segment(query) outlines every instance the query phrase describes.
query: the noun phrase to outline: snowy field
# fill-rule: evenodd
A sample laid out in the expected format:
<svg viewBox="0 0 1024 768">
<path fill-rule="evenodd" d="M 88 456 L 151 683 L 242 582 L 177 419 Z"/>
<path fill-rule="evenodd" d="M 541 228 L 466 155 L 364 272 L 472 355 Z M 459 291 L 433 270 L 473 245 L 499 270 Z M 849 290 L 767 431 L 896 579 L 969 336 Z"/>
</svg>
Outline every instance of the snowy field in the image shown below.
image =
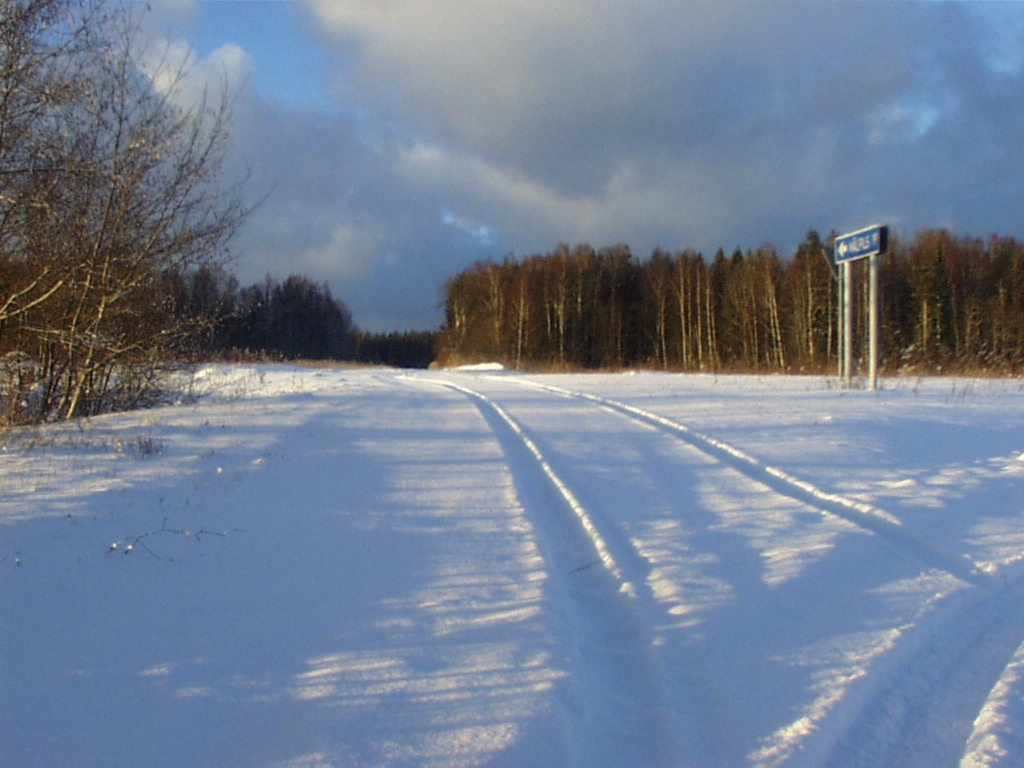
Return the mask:
<svg viewBox="0 0 1024 768">
<path fill-rule="evenodd" d="M 1024 766 L 1024 381 L 963 379 L 883 380 L 881 392 L 841 389 L 834 379 L 815 377 L 724 377 L 656 374 L 524 375 L 484 369 L 468 371 L 314 370 L 270 366 L 202 368 L 174 406 L 0 435 L 0 766 L 36 767 L 265 766 L 929 766 Z"/>
</svg>

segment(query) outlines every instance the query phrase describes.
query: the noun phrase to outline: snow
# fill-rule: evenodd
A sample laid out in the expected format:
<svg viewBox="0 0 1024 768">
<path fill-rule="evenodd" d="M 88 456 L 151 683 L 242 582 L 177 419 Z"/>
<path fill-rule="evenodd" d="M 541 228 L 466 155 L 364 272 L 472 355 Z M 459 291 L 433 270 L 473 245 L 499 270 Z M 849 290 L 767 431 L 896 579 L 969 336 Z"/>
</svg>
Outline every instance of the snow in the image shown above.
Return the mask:
<svg viewBox="0 0 1024 768">
<path fill-rule="evenodd" d="M 458 366 L 453 370 L 462 371 L 499 371 L 504 369 L 504 367 L 501 363 L 493 362 L 487 362 L 488 363 L 465 364 L 467 365 Z"/>
<path fill-rule="evenodd" d="M 283 366 L 209 366 L 182 382 L 174 405 L 71 424 L 0 432 L 0 765 L 35 766 L 663 765 L 710 766 L 1015 766 L 1024 761 L 1024 383 L 997 379 L 889 379 L 879 392 L 841 388 L 833 378 L 636 374 L 519 374 L 492 365 L 462 370 L 306 369 Z"/>
</svg>

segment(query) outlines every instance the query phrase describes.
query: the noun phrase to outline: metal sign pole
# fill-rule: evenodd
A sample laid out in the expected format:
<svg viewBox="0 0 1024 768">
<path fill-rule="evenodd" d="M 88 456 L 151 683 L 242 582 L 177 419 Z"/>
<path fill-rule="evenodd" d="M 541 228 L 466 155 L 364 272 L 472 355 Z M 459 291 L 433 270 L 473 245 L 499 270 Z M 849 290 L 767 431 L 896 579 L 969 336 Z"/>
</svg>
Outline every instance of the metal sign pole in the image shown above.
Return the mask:
<svg viewBox="0 0 1024 768">
<path fill-rule="evenodd" d="M 878 367 L 878 254 L 872 254 L 869 259 L 869 359 L 869 378 L 871 391 L 877 391 Z"/>
<path fill-rule="evenodd" d="M 842 262 L 843 292 L 842 302 L 843 308 L 843 320 L 842 329 L 843 333 L 842 352 L 842 374 L 844 383 L 848 388 L 852 383 L 852 298 L 852 284 L 851 265 L 849 261 Z"/>
<path fill-rule="evenodd" d="M 844 377 L 844 354 L 843 347 L 845 335 L 844 330 L 845 312 L 844 271 L 841 265 L 836 264 L 837 301 L 836 305 L 837 323 L 836 348 L 837 356 L 837 375 L 841 382 Z"/>
</svg>

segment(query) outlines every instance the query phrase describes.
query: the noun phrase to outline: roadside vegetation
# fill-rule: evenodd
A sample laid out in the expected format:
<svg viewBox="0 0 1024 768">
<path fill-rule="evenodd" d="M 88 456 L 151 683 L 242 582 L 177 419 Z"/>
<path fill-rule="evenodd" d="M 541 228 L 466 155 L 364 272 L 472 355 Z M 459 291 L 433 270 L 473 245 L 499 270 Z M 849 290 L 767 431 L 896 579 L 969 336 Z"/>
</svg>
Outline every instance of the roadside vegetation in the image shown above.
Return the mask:
<svg viewBox="0 0 1024 768">
<path fill-rule="evenodd" d="M 139 406 L 157 397 L 166 369 L 191 361 L 226 357 L 352 359 L 391 364 L 433 357 L 432 334 L 360 334 L 347 309 L 328 289 L 298 275 L 241 289 L 227 269 L 230 240 L 250 212 L 243 201 L 244 179 L 229 178 L 225 170 L 232 100 L 228 82 L 197 96 L 189 90 L 189 64 L 142 49 L 137 6 L 94 0 L 3 0 L 0 10 L 0 424 L 61 420 Z"/>
<path fill-rule="evenodd" d="M 129 6 L 68 0 L 5 0 L 0 28 L 0 346 L 4 418 L 10 422 L 68 418 L 137 405 L 149 397 L 162 367 L 188 351 L 200 320 L 177 313 L 172 285 L 191 270 L 227 259 L 226 244 L 246 215 L 238 183 L 222 175 L 231 105 L 227 87 L 196 99 L 180 99 L 186 71 L 169 59 L 143 64 L 136 17 Z"/>
</svg>

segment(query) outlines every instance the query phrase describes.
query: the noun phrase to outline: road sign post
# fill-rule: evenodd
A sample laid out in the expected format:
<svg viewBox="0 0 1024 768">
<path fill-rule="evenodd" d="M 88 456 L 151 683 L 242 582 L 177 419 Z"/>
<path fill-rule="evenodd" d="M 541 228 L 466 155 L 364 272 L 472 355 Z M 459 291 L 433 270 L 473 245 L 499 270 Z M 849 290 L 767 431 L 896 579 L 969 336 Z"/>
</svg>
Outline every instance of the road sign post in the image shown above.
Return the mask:
<svg viewBox="0 0 1024 768">
<path fill-rule="evenodd" d="M 842 331 L 841 356 L 841 376 L 848 386 L 852 380 L 852 282 L 851 265 L 854 260 L 869 258 L 869 381 L 871 391 L 877 390 L 878 324 L 878 256 L 887 251 L 888 228 L 883 225 L 874 225 L 836 237 L 834 252 L 837 265 L 841 265 L 842 285 L 841 315 L 840 320 Z"/>
<path fill-rule="evenodd" d="M 851 261 L 845 261 L 840 266 L 842 296 L 841 301 L 842 352 L 841 365 L 841 377 L 848 386 L 852 378 L 852 303 L 853 295 L 852 286 Z"/>
<path fill-rule="evenodd" d="M 878 264 L 879 254 L 875 253 L 869 256 L 869 300 L 870 304 L 869 323 L 869 379 L 871 392 L 877 390 L 878 368 Z"/>
</svg>

